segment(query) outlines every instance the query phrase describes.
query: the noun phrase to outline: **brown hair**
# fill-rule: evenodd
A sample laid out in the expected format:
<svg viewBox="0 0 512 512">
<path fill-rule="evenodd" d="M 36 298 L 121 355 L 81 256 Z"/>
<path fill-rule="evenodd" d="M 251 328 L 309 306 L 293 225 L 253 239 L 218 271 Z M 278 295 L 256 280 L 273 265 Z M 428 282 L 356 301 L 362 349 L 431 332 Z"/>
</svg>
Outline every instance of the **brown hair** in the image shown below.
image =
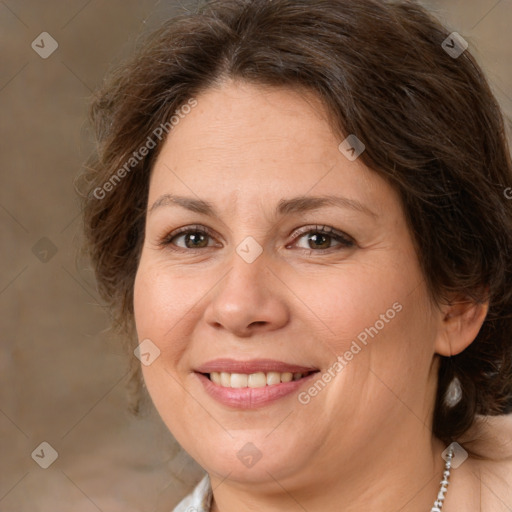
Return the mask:
<svg viewBox="0 0 512 512">
<path fill-rule="evenodd" d="M 178 109 L 202 91 L 229 78 L 262 85 L 309 89 L 325 103 L 333 127 L 342 139 L 353 133 L 367 146 L 360 159 L 398 190 L 431 297 L 438 304 L 454 293 L 468 300 L 490 301 L 489 313 L 475 341 L 459 355 L 441 359 L 433 425 L 434 435 L 447 442 L 468 431 L 477 414 L 502 414 L 512 410 L 512 204 L 503 191 L 512 185 L 512 166 L 501 111 L 478 64 L 467 50 L 455 59 L 441 45 L 450 33 L 418 4 L 407 1 L 349 0 L 220 0 L 209 2 L 196 13 L 187 13 L 164 22 L 144 43 L 129 62 L 116 69 L 95 97 L 91 112 L 99 149 L 82 174 L 85 232 L 100 291 L 134 350 L 136 343 L 133 321 L 133 287 L 143 240 L 150 172 L 162 141 L 134 160 L 134 154 Z M 446 406 L 443 399 L 449 384 L 456 375 L 460 381 L 464 397 L 454 408 Z M 140 363 L 132 356 L 133 378 L 141 385 Z"/>
</svg>

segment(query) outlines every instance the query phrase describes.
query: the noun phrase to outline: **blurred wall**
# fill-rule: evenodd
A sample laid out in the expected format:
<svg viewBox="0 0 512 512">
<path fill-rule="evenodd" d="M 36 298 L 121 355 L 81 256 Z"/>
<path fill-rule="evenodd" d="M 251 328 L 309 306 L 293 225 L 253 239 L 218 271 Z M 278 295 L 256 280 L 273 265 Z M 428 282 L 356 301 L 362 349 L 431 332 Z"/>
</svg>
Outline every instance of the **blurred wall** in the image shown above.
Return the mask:
<svg viewBox="0 0 512 512">
<path fill-rule="evenodd" d="M 0 215 L 0 310 L 2 342 L 0 348 L 0 511 L 25 511 L 72 510 L 76 512 L 169 512 L 182 496 L 191 489 L 202 470 L 181 451 L 154 412 L 147 417 L 135 419 L 126 410 L 126 359 L 118 343 L 105 334 L 108 319 L 96 292 L 91 269 L 74 265 L 81 215 L 72 182 L 93 146 L 85 127 L 89 97 L 110 66 L 130 53 L 138 33 L 180 10 L 182 5 L 194 8 L 196 2 L 96 0 L 49 1 L 0 0 L 0 156 L 1 160 Z M 488 73 L 493 88 L 506 113 L 512 117 L 511 0 L 434 0 L 425 3 L 443 21 L 468 40 L 470 47 Z M 56 455 L 56 459 L 47 469 L 41 468 Z"/>
</svg>

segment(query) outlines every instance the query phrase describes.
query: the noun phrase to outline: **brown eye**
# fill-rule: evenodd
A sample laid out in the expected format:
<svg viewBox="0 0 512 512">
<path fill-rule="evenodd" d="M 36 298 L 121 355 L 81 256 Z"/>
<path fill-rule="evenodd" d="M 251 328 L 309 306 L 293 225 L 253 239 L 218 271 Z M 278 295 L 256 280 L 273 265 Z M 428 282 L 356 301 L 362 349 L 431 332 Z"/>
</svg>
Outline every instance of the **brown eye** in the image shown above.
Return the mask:
<svg viewBox="0 0 512 512">
<path fill-rule="evenodd" d="M 308 235 L 308 242 L 311 248 L 313 249 L 317 248 L 321 249 L 325 249 L 330 248 L 332 239 L 330 235 L 321 234 L 317 233 L 313 233 Z"/>
<path fill-rule="evenodd" d="M 209 243 L 212 238 L 208 230 L 202 227 L 197 227 L 193 228 L 189 227 L 187 228 L 183 228 L 168 235 L 161 241 L 160 245 L 167 246 L 174 246 L 179 249 L 200 249 L 214 245 Z"/>
<path fill-rule="evenodd" d="M 174 238 L 180 239 L 180 237 L 184 237 L 184 243 L 187 248 L 200 248 L 208 246 L 208 235 L 198 232 L 191 232 Z"/>
<path fill-rule="evenodd" d="M 303 246 L 301 248 L 313 250 L 317 249 L 321 250 L 325 250 L 333 248 L 333 241 L 337 242 L 337 244 L 343 248 L 352 248 L 355 244 L 348 236 L 336 231 L 332 228 L 324 227 L 317 227 L 314 229 L 310 229 L 307 231 L 303 231 L 297 239 L 298 240 L 305 239 L 307 246 Z"/>
</svg>

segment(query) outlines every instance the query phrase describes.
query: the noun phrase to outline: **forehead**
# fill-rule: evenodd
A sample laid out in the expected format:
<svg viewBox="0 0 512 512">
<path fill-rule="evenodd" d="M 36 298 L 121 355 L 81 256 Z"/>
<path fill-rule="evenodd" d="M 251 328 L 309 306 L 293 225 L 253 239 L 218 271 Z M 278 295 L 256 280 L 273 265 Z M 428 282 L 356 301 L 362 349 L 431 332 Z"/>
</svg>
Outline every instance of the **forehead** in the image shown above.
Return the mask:
<svg viewBox="0 0 512 512">
<path fill-rule="evenodd" d="M 169 135 L 167 142 L 174 152 L 184 147 L 186 152 L 192 151 L 199 156 L 214 158 L 216 154 L 229 155 L 232 161 L 245 161 L 249 158 L 258 155 L 264 162 L 285 157 L 287 161 L 291 158 L 299 162 L 318 159 L 330 145 L 337 149 L 339 137 L 333 134 L 327 122 L 325 110 L 319 99 L 312 94 L 283 88 L 269 88 L 252 84 L 229 82 L 220 88 L 208 89 L 196 98 L 197 106 L 181 119 Z"/>
<path fill-rule="evenodd" d="M 388 184 L 359 160 L 351 161 L 339 151 L 341 137 L 333 132 L 321 101 L 313 95 L 284 88 L 272 88 L 230 82 L 219 88 L 207 90 L 197 97 L 197 106 L 181 119 L 168 136 L 153 169 L 150 191 L 150 205 L 161 194 L 170 192 L 189 196 L 194 195 L 206 200 L 214 196 L 222 205 L 222 197 L 232 204 L 233 198 L 257 201 L 266 198 L 278 201 L 284 196 L 324 195 L 341 193 L 361 202 L 378 202 L 375 196 L 384 193 L 392 193 Z"/>
</svg>

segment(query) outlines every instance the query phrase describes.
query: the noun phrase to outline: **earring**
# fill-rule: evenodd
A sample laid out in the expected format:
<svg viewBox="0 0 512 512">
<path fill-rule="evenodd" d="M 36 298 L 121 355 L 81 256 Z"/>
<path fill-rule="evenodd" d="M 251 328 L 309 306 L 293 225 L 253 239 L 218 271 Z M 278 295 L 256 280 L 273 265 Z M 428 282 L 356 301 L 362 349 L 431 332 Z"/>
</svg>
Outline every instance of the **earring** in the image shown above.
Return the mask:
<svg viewBox="0 0 512 512">
<path fill-rule="evenodd" d="M 448 386 L 445 394 L 444 399 L 445 404 L 449 407 L 453 407 L 459 403 L 462 397 L 462 391 L 460 381 L 458 377 L 454 377 Z"/>
</svg>

